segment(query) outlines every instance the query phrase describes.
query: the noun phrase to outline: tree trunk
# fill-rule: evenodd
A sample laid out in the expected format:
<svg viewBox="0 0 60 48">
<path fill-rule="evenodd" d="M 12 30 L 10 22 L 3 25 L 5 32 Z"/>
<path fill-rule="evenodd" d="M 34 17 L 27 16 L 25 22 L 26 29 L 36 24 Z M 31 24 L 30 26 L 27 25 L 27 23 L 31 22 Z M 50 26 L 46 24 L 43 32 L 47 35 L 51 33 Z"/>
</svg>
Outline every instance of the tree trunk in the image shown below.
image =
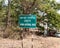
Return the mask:
<svg viewBox="0 0 60 48">
<path fill-rule="evenodd" d="M 6 27 L 5 31 L 9 29 L 11 26 L 11 20 L 10 15 L 11 17 L 10 10 L 10 0 L 8 0 L 8 12 L 7 10 L 8 14 L 7 12 L 6 23 Z"/>
<path fill-rule="evenodd" d="M 10 27 L 11 25 L 10 21 L 11 21 L 10 15 L 11 17 L 10 10 L 10 0 L 8 0 L 8 10 L 7 21 L 7 27 Z"/>
</svg>

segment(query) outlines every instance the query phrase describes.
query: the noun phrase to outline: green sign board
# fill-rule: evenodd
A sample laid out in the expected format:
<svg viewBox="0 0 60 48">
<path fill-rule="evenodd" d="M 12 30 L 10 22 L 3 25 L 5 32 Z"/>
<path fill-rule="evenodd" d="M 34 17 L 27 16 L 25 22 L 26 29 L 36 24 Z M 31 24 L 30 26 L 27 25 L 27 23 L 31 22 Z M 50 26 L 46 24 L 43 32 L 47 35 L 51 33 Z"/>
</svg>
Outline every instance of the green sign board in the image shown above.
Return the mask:
<svg viewBox="0 0 60 48">
<path fill-rule="evenodd" d="M 20 15 L 19 18 L 19 26 L 22 28 L 36 28 L 36 15 L 29 14 L 27 15 Z"/>
</svg>

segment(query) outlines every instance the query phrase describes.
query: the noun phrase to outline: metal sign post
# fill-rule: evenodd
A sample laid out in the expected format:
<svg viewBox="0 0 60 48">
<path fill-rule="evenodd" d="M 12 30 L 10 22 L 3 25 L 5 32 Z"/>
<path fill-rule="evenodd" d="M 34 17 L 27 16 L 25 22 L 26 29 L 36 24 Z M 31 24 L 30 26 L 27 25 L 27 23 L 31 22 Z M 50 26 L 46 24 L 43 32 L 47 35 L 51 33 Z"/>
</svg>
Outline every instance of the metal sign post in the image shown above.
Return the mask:
<svg viewBox="0 0 60 48">
<path fill-rule="evenodd" d="M 27 32 L 26 29 L 29 29 L 29 28 L 36 28 L 36 15 L 33 15 L 33 14 L 21 15 L 19 16 L 19 22 L 18 23 L 19 23 L 19 27 L 24 29 L 24 32 Z M 22 38 L 22 48 L 23 48 L 23 38 Z M 33 37 L 32 37 L 32 42 L 33 42 Z M 33 44 L 32 44 L 32 48 L 33 48 Z M 23 34 L 22 35 L 23 35 Z M 32 35 L 33 36 L 33 35 Z"/>
</svg>

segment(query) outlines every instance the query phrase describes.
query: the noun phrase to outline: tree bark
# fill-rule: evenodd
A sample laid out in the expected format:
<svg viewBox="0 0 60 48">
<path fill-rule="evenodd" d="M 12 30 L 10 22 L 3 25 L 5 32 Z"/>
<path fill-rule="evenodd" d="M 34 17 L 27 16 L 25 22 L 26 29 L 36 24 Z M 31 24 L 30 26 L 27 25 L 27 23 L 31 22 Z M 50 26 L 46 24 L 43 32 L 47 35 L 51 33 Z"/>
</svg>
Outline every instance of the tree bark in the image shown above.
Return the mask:
<svg viewBox="0 0 60 48">
<path fill-rule="evenodd" d="M 10 0 L 8 0 L 8 6 L 7 13 L 6 22 L 6 26 L 5 31 L 9 29 L 11 26 L 11 20 L 10 15 L 11 17 L 10 10 Z"/>
<path fill-rule="evenodd" d="M 10 0 L 8 0 L 8 10 L 7 21 L 7 27 L 11 26 L 10 20 L 11 22 L 10 15 L 11 17 L 10 10 Z"/>
</svg>

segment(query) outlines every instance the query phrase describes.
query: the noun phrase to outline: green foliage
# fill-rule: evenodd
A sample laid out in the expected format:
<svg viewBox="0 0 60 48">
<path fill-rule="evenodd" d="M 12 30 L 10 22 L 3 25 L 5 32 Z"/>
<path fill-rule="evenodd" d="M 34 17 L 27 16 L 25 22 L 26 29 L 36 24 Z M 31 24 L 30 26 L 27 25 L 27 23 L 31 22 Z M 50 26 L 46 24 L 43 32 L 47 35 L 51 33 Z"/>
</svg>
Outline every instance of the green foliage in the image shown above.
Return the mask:
<svg viewBox="0 0 60 48">
<path fill-rule="evenodd" d="M 60 28 L 60 15 L 55 12 L 59 9 L 60 9 L 60 4 L 56 4 L 54 1 L 54 0 L 53 1 L 45 0 L 36 0 L 35 5 L 31 7 L 30 13 L 32 13 L 33 15 L 33 13 L 37 15 L 37 19 L 38 21 L 36 22 L 40 22 L 41 20 L 44 21 L 44 17 L 40 18 L 40 16 L 36 13 L 35 8 L 38 8 L 39 10 L 44 12 L 48 14 L 46 16 L 48 19 L 48 24 L 53 24 L 51 25 L 57 28 Z M 27 1 L 23 0 L 12 0 L 10 6 L 11 4 L 11 10 L 10 8 L 11 16 L 11 21 L 14 26 L 15 24 L 18 25 L 18 18 L 20 14 L 23 14 L 23 12 L 28 11 L 29 11 L 30 8 L 28 7 L 31 6 L 31 3 L 32 5 L 34 0 L 25 0 Z M 7 12 L 8 8 L 6 7 L 2 7 L 2 2 L 0 2 L 0 22 L 4 23 L 5 23 L 7 14 L 8 10 Z M 25 9 L 28 8 L 27 10 L 23 11 L 23 9 Z M 23 7 L 23 5 L 24 5 L 24 6 Z M 1 24 L 2 23 L 0 23 L 0 24 Z"/>
<path fill-rule="evenodd" d="M 43 2 L 39 5 L 39 9 L 44 12 L 48 14 L 45 16 L 48 20 L 48 25 L 51 24 L 52 24 L 52 27 L 60 28 L 60 22 L 59 24 L 60 20 L 59 17 L 60 19 L 60 15 L 57 14 L 57 10 L 60 9 L 59 5 L 60 7 L 60 4 L 56 4 L 54 0 L 51 2 L 49 0 L 47 1 L 41 1 Z M 43 18 L 40 19 L 45 20 Z"/>
</svg>

